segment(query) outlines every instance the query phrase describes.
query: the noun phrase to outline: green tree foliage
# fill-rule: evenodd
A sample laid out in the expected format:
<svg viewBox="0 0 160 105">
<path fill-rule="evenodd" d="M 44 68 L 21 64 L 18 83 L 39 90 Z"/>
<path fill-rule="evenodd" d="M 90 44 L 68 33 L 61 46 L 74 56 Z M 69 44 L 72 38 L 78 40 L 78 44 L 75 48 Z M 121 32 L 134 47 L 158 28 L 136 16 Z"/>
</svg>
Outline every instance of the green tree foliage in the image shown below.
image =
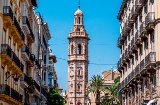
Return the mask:
<svg viewBox="0 0 160 105">
<path fill-rule="evenodd" d="M 65 99 L 59 94 L 57 89 L 53 88 L 51 88 L 49 93 L 47 97 L 47 105 L 65 105 Z"/>
<path fill-rule="evenodd" d="M 96 95 L 96 100 L 95 98 L 96 105 L 100 105 L 100 94 L 103 90 L 103 82 L 104 84 L 103 78 L 99 75 L 93 75 L 93 78 L 92 76 L 90 81 L 91 83 L 89 87 L 88 85 L 87 91 L 88 95 L 90 93 L 94 93 L 92 94 Z"/>
<path fill-rule="evenodd" d="M 120 76 L 118 77 L 114 80 L 114 84 L 112 86 L 108 87 L 104 90 L 105 94 L 106 95 L 102 97 L 101 105 L 119 105 L 120 103 L 119 98 L 118 100 L 118 95 L 119 89 L 118 88 L 120 84 Z"/>
</svg>

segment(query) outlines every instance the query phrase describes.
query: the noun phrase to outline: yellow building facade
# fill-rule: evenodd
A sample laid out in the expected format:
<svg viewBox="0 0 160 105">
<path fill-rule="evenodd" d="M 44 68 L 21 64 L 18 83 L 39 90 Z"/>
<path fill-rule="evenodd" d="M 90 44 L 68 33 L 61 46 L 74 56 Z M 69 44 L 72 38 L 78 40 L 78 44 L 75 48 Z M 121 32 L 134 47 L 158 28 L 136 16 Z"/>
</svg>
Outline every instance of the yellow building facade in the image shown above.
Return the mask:
<svg viewBox="0 0 160 105">
<path fill-rule="evenodd" d="M 1 32 L 0 39 L 0 69 L 1 67 L 0 74 L 0 103 L 3 105 L 7 105 L 11 104 L 20 105 L 22 104 L 22 96 L 23 95 L 19 94 L 20 80 L 19 78 L 22 76 L 24 68 L 24 65 L 22 64 L 21 55 L 21 49 L 24 44 L 25 40 L 25 36 L 23 32 L 21 26 L 23 25 L 21 24 L 22 18 L 21 5 L 22 5 L 24 1 L 22 0 L 11 0 L 5 1 L 7 0 L 1 0 L 0 3 L 0 34 Z"/>
</svg>

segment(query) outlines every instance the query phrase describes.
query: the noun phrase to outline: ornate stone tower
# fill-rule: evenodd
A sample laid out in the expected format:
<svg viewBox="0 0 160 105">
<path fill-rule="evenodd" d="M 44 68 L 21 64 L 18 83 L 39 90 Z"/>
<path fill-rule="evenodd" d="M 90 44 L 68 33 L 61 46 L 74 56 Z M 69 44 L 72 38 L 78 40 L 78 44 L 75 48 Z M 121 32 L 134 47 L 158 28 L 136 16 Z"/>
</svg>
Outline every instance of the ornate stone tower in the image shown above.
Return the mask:
<svg viewBox="0 0 160 105">
<path fill-rule="evenodd" d="M 68 68 L 68 102 L 67 100 L 68 105 L 85 105 L 85 99 L 86 99 L 85 95 L 85 91 L 86 85 L 88 82 L 88 44 L 89 38 L 84 27 L 83 20 L 83 14 L 81 10 L 80 11 L 80 6 L 78 6 L 78 10 L 75 12 L 74 17 L 74 26 L 68 38 L 69 39 L 69 43 Z"/>
</svg>

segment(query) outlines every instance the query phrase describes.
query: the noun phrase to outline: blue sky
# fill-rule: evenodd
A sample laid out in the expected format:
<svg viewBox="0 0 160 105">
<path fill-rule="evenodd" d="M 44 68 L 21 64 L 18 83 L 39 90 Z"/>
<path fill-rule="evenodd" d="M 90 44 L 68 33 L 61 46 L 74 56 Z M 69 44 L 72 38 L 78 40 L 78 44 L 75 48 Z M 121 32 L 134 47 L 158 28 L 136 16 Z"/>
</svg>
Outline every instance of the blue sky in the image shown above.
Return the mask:
<svg viewBox="0 0 160 105">
<path fill-rule="evenodd" d="M 89 42 L 89 58 L 90 62 L 89 67 L 88 73 L 89 71 L 89 81 L 91 76 L 98 74 L 100 74 L 104 71 L 109 70 L 113 66 L 115 70 L 116 68 L 117 61 L 119 60 L 119 49 L 117 46 L 117 40 L 119 36 L 119 21 L 117 20 L 117 16 L 122 0 L 81 0 L 81 10 L 83 11 L 84 15 L 84 20 L 85 28 L 87 31 L 91 40 Z M 50 47 L 57 58 L 57 63 L 55 64 L 56 72 L 57 70 L 58 80 L 59 86 L 66 90 L 68 89 L 68 61 L 67 63 L 68 55 L 68 37 L 69 33 L 73 27 L 74 13 L 77 10 L 78 6 L 78 0 L 44 0 L 47 1 L 42 0 L 38 0 L 38 9 L 36 9 L 37 12 L 41 12 L 41 14 L 46 22 L 48 22 L 50 31 L 52 37 L 50 41 L 49 40 Z M 100 64 L 106 64 L 104 65 L 98 65 Z M 111 64 L 115 64 L 116 65 L 111 65 Z"/>
</svg>

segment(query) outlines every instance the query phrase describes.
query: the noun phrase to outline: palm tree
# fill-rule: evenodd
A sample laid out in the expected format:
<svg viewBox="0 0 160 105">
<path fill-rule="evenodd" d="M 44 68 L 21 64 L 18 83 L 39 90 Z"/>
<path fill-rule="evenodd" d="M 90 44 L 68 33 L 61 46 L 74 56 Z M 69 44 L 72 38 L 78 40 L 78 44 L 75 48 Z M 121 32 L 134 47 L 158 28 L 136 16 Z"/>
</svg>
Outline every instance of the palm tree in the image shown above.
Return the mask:
<svg viewBox="0 0 160 105">
<path fill-rule="evenodd" d="M 96 95 L 96 100 L 95 98 L 96 105 L 100 105 L 100 94 L 103 90 L 103 82 L 104 84 L 103 78 L 99 75 L 93 75 L 93 78 L 92 76 L 90 82 L 92 83 L 88 86 L 87 91 L 88 95 L 90 93 L 94 93 L 92 94 Z"/>
<path fill-rule="evenodd" d="M 120 103 L 119 98 L 118 100 L 118 95 L 119 89 L 118 88 L 120 84 L 120 76 L 118 77 L 114 80 L 114 84 L 112 86 L 108 87 L 104 90 L 105 94 L 106 95 L 102 97 L 102 100 L 101 105 L 119 105 Z"/>
</svg>

